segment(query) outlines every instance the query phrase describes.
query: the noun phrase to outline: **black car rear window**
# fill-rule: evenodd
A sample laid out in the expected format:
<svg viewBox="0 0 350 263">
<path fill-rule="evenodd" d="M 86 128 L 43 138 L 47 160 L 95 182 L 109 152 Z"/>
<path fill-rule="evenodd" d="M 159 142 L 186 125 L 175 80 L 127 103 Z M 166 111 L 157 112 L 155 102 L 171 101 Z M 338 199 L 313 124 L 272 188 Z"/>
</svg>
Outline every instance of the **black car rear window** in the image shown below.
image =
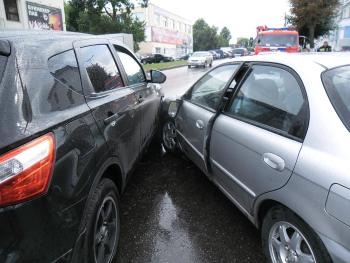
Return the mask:
<svg viewBox="0 0 350 263">
<path fill-rule="evenodd" d="M 346 66 L 339 67 L 327 71 L 322 74 L 322 80 L 324 84 L 327 93 L 329 97 L 332 104 L 340 118 L 350 132 L 350 65 Z"/>
<path fill-rule="evenodd" d="M 7 62 L 7 57 L 5 56 L 1 56 L 0 54 L 0 83 L 1 83 L 5 69 Z"/>
</svg>

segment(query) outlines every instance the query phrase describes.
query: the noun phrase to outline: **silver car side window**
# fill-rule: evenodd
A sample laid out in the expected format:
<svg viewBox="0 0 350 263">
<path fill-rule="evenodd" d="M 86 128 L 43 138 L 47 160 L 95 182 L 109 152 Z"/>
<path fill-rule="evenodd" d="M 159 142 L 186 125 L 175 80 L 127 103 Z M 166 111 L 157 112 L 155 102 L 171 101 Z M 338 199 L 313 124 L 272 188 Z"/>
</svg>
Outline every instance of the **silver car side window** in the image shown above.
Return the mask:
<svg viewBox="0 0 350 263">
<path fill-rule="evenodd" d="M 194 103 L 202 106 L 216 110 L 220 102 L 225 89 L 226 85 L 238 67 L 240 65 L 234 65 L 230 64 L 232 65 L 227 65 L 216 68 L 207 74 L 194 85 L 191 92 L 189 100 Z"/>
<path fill-rule="evenodd" d="M 241 118 L 276 129 L 293 136 L 301 138 L 303 133 L 305 124 L 303 113 L 303 109 L 306 102 L 300 87 L 294 76 L 289 72 L 281 68 L 269 66 L 254 65 L 250 74 L 242 85 L 228 110 L 228 113 Z"/>
</svg>

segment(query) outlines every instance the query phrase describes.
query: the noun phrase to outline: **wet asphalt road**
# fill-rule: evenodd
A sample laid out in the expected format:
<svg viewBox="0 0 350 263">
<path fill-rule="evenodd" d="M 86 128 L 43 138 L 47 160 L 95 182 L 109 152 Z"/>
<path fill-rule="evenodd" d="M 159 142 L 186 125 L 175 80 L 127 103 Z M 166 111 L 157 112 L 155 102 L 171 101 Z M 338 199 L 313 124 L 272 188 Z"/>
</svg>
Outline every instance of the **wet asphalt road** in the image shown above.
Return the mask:
<svg viewBox="0 0 350 263">
<path fill-rule="evenodd" d="M 154 143 L 136 169 L 122 198 L 121 211 L 121 235 L 116 263 L 137 262 L 166 262 L 173 263 L 184 262 L 265 262 L 262 253 L 259 233 L 246 217 L 208 180 L 202 172 L 183 156 L 176 156 L 168 154 L 161 156 L 159 144 Z"/>
<path fill-rule="evenodd" d="M 137 263 L 152 262 L 182 263 L 193 262 L 225 262 L 260 263 L 265 261 L 261 251 L 260 234 L 246 217 L 213 185 L 199 169 L 183 156 L 167 154 L 162 156 L 159 143 L 154 142 L 137 167 L 130 180 L 121 201 L 121 234 L 116 263 L 126 263 L 133 262 Z M 163 84 L 163 90 L 166 96 L 177 96 L 182 94 L 202 75 L 210 69 L 202 69 L 182 67 L 175 69 L 164 71 L 167 76 L 167 82 Z M 215 61 L 214 66 L 226 61 Z"/>
</svg>

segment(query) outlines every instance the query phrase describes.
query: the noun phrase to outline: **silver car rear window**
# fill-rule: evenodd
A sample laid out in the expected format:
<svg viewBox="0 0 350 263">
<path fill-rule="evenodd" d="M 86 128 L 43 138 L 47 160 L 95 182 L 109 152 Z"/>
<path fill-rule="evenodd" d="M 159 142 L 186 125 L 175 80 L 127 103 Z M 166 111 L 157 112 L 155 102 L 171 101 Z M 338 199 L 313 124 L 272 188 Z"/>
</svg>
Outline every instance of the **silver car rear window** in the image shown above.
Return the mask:
<svg viewBox="0 0 350 263">
<path fill-rule="evenodd" d="M 332 104 L 340 118 L 346 127 L 350 130 L 350 65 L 339 67 L 327 71 L 322 74 L 322 80 L 324 84 L 327 93 L 329 97 Z"/>
</svg>

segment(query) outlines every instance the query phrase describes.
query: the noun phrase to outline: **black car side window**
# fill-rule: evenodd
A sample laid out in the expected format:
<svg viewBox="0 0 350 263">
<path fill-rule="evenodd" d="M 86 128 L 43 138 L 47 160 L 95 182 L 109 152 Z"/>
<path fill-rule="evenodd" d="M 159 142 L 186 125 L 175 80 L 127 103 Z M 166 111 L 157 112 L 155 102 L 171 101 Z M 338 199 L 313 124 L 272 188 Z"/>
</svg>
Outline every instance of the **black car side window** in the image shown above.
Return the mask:
<svg viewBox="0 0 350 263">
<path fill-rule="evenodd" d="M 137 84 L 140 83 L 144 83 L 146 80 L 143 69 L 142 68 L 127 50 L 122 48 L 115 45 L 114 44 L 114 48 L 115 48 L 120 59 L 122 63 L 128 79 L 129 85 Z"/>
<path fill-rule="evenodd" d="M 124 86 L 120 73 L 117 67 L 113 57 L 107 45 L 95 45 L 81 48 L 83 61 L 84 61 L 84 66 L 87 72 L 92 85 L 96 93 L 110 90 Z"/>
<path fill-rule="evenodd" d="M 283 69 L 275 67 L 255 65 L 238 92 L 235 97 L 227 112 L 235 116 L 242 118 L 277 129 L 288 134 L 302 139 L 304 134 L 307 123 L 305 111 L 307 108 L 307 102 L 303 95 L 301 88 L 293 75 L 289 72 Z"/>
<path fill-rule="evenodd" d="M 51 73 L 55 78 L 58 81 L 62 84 L 79 93 L 82 94 L 82 89 L 80 75 L 76 57 L 73 50 L 66 51 L 51 57 L 48 61 L 48 67 Z"/>
<path fill-rule="evenodd" d="M 222 94 L 223 96 L 225 86 L 233 75 L 239 64 L 235 65 L 230 64 L 232 65 L 227 65 L 219 67 L 213 70 L 207 74 L 194 85 L 188 97 L 190 101 L 196 104 L 209 108 L 216 110 L 221 100 Z"/>
</svg>

